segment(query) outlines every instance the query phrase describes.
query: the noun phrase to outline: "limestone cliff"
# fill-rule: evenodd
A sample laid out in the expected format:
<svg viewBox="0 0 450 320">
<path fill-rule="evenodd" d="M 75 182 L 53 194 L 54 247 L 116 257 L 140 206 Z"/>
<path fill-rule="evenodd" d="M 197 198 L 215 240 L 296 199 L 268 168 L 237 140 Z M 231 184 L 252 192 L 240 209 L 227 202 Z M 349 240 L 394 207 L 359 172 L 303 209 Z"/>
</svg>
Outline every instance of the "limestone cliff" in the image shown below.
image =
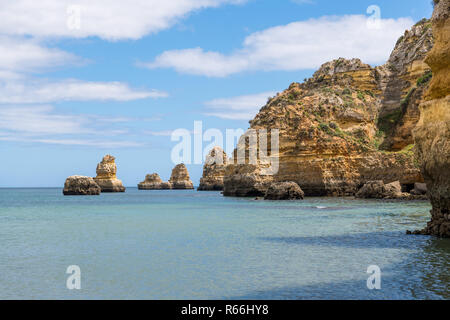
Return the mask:
<svg viewBox="0 0 450 320">
<path fill-rule="evenodd" d="M 138 189 L 141 190 L 162 190 L 171 189 L 172 187 L 170 183 L 168 182 L 163 182 L 159 175 L 156 173 L 152 173 L 154 174 L 150 174 L 146 175 L 145 180 L 139 183 L 138 185 Z"/>
<path fill-rule="evenodd" d="M 169 181 L 170 185 L 171 183 L 172 189 L 194 189 L 192 181 L 190 179 L 188 171 L 185 165 L 183 164 L 179 164 L 174 167 Z"/>
<path fill-rule="evenodd" d="M 450 237 L 450 0 L 434 0 L 435 6 L 432 19 L 432 27 L 435 40 L 435 44 L 425 61 L 432 68 L 433 78 L 425 97 L 425 101 L 421 105 L 421 116 L 417 127 L 414 132 L 417 148 L 417 154 L 421 162 L 421 169 L 426 182 L 432 206 L 431 219 L 427 226 L 421 233 L 446 237 Z"/>
<path fill-rule="evenodd" d="M 333 196 L 354 195 L 366 182 L 381 179 L 385 184 L 399 180 L 405 192 L 414 187 L 414 183 L 424 181 L 414 156 L 414 147 L 411 132 L 418 120 L 418 106 L 430 78 L 429 69 L 423 61 L 433 42 L 429 21 L 423 20 L 406 33 L 397 43 L 389 60 L 384 66 L 373 68 L 357 59 L 346 60 L 342 58 L 325 63 L 312 77 L 303 83 L 294 83 L 286 90 L 269 99 L 267 103 L 250 123 L 250 130 L 279 130 L 279 153 L 269 147 L 268 155 L 279 157 L 279 170 L 273 175 L 261 174 L 262 165 L 259 158 L 255 163 L 251 163 L 247 155 L 250 151 L 248 139 L 241 139 L 233 155 L 233 162 L 227 166 L 224 181 L 224 196 L 263 196 L 271 182 L 293 181 L 297 183 L 307 196 Z M 241 149 L 247 149 L 245 163 L 239 163 L 236 156 Z"/>
<path fill-rule="evenodd" d="M 115 157 L 110 155 L 106 155 L 98 165 L 96 171 L 97 175 L 94 179 L 97 184 L 101 187 L 101 192 L 125 192 L 125 188 L 120 180 L 116 178 L 117 167 L 115 163 Z"/>
<path fill-rule="evenodd" d="M 203 169 L 203 174 L 200 180 L 200 184 L 198 188 L 199 191 L 210 191 L 223 190 L 223 178 L 225 174 L 225 168 L 227 164 L 227 156 L 221 147 L 217 146 L 210 151 L 205 160 L 205 163 Z"/>
</svg>

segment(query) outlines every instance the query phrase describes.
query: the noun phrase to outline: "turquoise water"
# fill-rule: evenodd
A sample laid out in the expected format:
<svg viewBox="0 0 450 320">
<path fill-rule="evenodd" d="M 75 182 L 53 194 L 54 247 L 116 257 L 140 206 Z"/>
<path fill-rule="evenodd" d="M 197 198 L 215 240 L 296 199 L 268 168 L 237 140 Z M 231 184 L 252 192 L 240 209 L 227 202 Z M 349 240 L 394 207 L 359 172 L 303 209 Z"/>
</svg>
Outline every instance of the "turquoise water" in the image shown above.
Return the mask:
<svg viewBox="0 0 450 320">
<path fill-rule="evenodd" d="M 177 191 L 140 191 L 129 187 L 126 193 L 86 197 L 63 197 L 60 189 L 0 189 L 0 299 L 289 299 L 450 299 L 450 241 L 424 236 L 407 236 L 404 230 L 422 228 L 428 219 L 430 206 L 427 202 L 391 202 L 330 198 L 309 198 L 303 201 L 287 202 L 270 202 L 238 198 L 224 198 L 217 192 Z M 67 290 L 66 285 L 66 267 L 77 264 L 81 269 L 81 290 Z M 368 265 L 379 265 L 381 272 L 381 290 L 369 290 L 366 285 Z"/>
</svg>

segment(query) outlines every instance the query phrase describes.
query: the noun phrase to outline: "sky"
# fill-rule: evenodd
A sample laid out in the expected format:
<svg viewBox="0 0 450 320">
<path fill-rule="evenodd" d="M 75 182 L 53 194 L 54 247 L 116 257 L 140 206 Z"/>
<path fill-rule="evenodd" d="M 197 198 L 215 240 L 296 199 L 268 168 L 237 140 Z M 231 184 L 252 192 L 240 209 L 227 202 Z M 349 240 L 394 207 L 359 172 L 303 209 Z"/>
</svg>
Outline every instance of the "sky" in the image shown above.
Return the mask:
<svg viewBox="0 0 450 320">
<path fill-rule="evenodd" d="M 132 0 L 128 1 L 94 0 L 0 0 L 0 187 L 62 187 L 66 178 L 71 175 L 95 176 L 96 165 L 107 154 L 115 155 L 118 168 L 117 176 L 128 186 L 135 186 L 149 173 L 158 172 L 163 180 L 169 179 L 174 163 L 171 155 L 178 142 L 172 140 L 171 134 L 179 128 L 194 133 L 194 121 L 201 121 L 203 132 L 209 129 L 219 129 L 224 135 L 227 129 L 248 129 L 248 123 L 271 96 L 286 89 L 291 82 L 301 82 L 312 75 L 321 64 L 340 57 L 357 58 L 374 66 L 385 62 L 399 37 L 418 20 L 431 17 L 432 7 L 430 0 L 345 0 Z M 202 163 L 186 163 L 194 185 L 198 185 L 202 172 Z M 204 140 L 201 151 L 210 143 Z"/>
</svg>

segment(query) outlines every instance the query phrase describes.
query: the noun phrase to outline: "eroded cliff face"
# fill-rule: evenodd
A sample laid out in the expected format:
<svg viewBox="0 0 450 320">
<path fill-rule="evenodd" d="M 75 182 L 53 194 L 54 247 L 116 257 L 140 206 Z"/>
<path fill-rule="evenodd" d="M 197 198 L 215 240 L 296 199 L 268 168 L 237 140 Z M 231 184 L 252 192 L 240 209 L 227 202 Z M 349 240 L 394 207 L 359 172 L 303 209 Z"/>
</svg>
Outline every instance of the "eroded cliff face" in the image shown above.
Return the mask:
<svg viewBox="0 0 450 320">
<path fill-rule="evenodd" d="M 425 96 L 425 100 L 421 105 L 421 116 L 414 134 L 417 146 L 417 155 L 421 162 L 421 167 L 423 175 L 427 184 L 429 196 L 432 204 L 431 219 L 426 228 L 418 233 L 450 237 L 450 0 L 435 1 L 435 9 L 433 13 L 432 21 L 435 44 L 425 61 L 432 68 L 433 76 L 430 87 Z"/>
<path fill-rule="evenodd" d="M 308 196 L 334 196 L 353 195 L 368 181 L 381 180 L 385 183 L 399 181 L 406 192 L 416 183 L 423 181 L 414 153 L 412 130 L 419 118 L 418 106 L 429 80 L 430 69 L 423 61 L 432 44 L 431 30 L 428 21 L 424 20 L 417 24 L 400 39 L 386 65 L 374 68 L 356 59 L 347 60 L 342 58 L 326 63 L 305 83 L 294 83 L 285 91 L 270 99 L 250 123 L 250 131 L 279 129 L 279 170 L 273 175 L 262 175 L 260 159 L 255 163 L 238 163 L 235 151 L 233 163 L 227 166 L 224 181 L 224 196 L 263 196 L 271 182 L 295 181 Z M 236 150 L 247 148 L 248 142 L 241 138 Z M 267 152 L 275 157 L 274 149 Z"/>
<path fill-rule="evenodd" d="M 106 155 L 98 165 L 96 171 L 97 175 L 94 179 L 97 184 L 101 187 L 101 192 L 125 192 L 125 188 L 120 180 L 116 177 L 117 167 L 115 161 L 115 157 L 110 155 Z"/>
<path fill-rule="evenodd" d="M 227 164 L 227 156 L 223 149 L 217 146 L 210 151 L 205 160 L 205 163 L 203 169 L 203 173 L 198 190 L 201 191 L 216 191 L 223 190 L 223 180 L 225 173 L 225 168 Z"/>
<path fill-rule="evenodd" d="M 185 165 L 183 164 L 177 164 L 172 171 L 171 176 L 169 181 L 170 185 L 171 183 L 172 189 L 194 189 L 192 181 L 190 179 L 188 171 Z"/>
</svg>

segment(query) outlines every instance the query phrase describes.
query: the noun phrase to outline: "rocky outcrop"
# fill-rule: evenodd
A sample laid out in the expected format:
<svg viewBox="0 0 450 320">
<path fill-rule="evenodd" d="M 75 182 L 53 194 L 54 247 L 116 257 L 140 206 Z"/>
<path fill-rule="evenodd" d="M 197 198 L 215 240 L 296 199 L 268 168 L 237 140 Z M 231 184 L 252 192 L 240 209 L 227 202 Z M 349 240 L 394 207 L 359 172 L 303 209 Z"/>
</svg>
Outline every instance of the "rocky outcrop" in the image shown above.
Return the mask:
<svg viewBox="0 0 450 320">
<path fill-rule="evenodd" d="M 96 171 L 97 175 L 94 179 L 97 184 L 101 187 L 101 192 L 125 192 L 125 188 L 120 180 L 116 178 L 117 167 L 115 163 L 115 157 L 110 155 L 106 155 L 98 165 Z"/>
<path fill-rule="evenodd" d="M 431 219 L 426 228 L 416 233 L 446 237 L 450 237 L 450 49 L 450 0 L 434 0 L 435 6 L 432 19 L 432 27 L 435 40 L 435 44 L 425 61 L 432 68 L 433 76 L 424 101 L 421 105 L 421 116 L 414 134 L 417 147 L 417 155 L 421 163 L 421 168 L 427 187 L 432 206 Z"/>
<path fill-rule="evenodd" d="M 399 181 L 393 182 L 386 185 L 381 179 L 376 181 L 370 181 L 365 184 L 356 194 L 356 198 L 364 198 L 387 199 L 398 199 L 407 196 L 402 194 L 402 190 Z"/>
<path fill-rule="evenodd" d="M 63 194 L 66 195 L 98 195 L 101 193 L 101 189 L 99 185 L 95 182 L 93 178 L 84 176 L 75 175 L 67 178 L 64 185 Z"/>
<path fill-rule="evenodd" d="M 146 175 L 145 180 L 139 183 L 138 185 L 138 189 L 141 190 L 165 190 L 173 188 L 169 182 L 163 182 L 160 177 L 157 173 L 152 173 L 154 174 L 150 174 Z"/>
<path fill-rule="evenodd" d="M 200 180 L 200 184 L 198 188 L 199 191 L 218 191 L 223 190 L 224 183 L 223 180 L 225 174 L 225 170 L 227 163 L 227 156 L 221 147 L 216 146 L 210 151 L 205 160 L 205 163 L 203 169 L 203 174 Z"/>
<path fill-rule="evenodd" d="M 414 156 L 415 147 L 412 139 L 411 130 L 418 120 L 417 106 L 429 81 L 429 69 L 423 62 L 425 55 L 431 48 L 432 40 L 430 28 L 425 21 L 421 21 L 399 40 L 388 63 L 384 67 L 373 68 L 357 59 L 346 60 L 342 58 L 325 63 L 311 78 L 302 83 L 294 83 L 286 90 L 270 99 L 250 123 L 250 131 L 256 131 L 260 141 L 260 132 L 279 129 L 279 148 L 275 150 L 269 145 L 267 153 L 279 160 L 278 170 L 272 175 L 261 174 L 263 167 L 257 148 L 258 160 L 252 162 L 247 155 L 250 151 L 249 139 L 240 139 L 224 177 L 224 196 L 263 196 L 272 182 L 293 181 L 300 185 L 306 196 L 340 196 L 355 195 L 361 186 L 370 181 L 381 180 L 385 183 L 399 181 L 402 186 L 411 189 L 415 182 L 424 182 L 417 162 Z M 247 151 L 243 162 L 237 156 L 242 149 Z M 399 93 L 389 92 L 391 85 L 399 87 Z M 394 116 L 390 113 L 402 111 Z M 411 87 L 415 88 L 413 92 L 409 93 Z"/>
<path fill-rule="evenodd" d="M 172 189 L 194 189 L 192 181 L 190 179 L 188 171 L 185 165 L 183 164 L 179 164 L 174 167 L 169 181 L 170 185 L 171 183 Z"/>
<path fill-rule="evenodd" d="M 297 183 L 293 182 L 280 182 L 276 183 L 272 183 L 268 188 L 263 199 L 268 200 L 297 200 L 304 199 L 304 193 Z"/>
</svg>

